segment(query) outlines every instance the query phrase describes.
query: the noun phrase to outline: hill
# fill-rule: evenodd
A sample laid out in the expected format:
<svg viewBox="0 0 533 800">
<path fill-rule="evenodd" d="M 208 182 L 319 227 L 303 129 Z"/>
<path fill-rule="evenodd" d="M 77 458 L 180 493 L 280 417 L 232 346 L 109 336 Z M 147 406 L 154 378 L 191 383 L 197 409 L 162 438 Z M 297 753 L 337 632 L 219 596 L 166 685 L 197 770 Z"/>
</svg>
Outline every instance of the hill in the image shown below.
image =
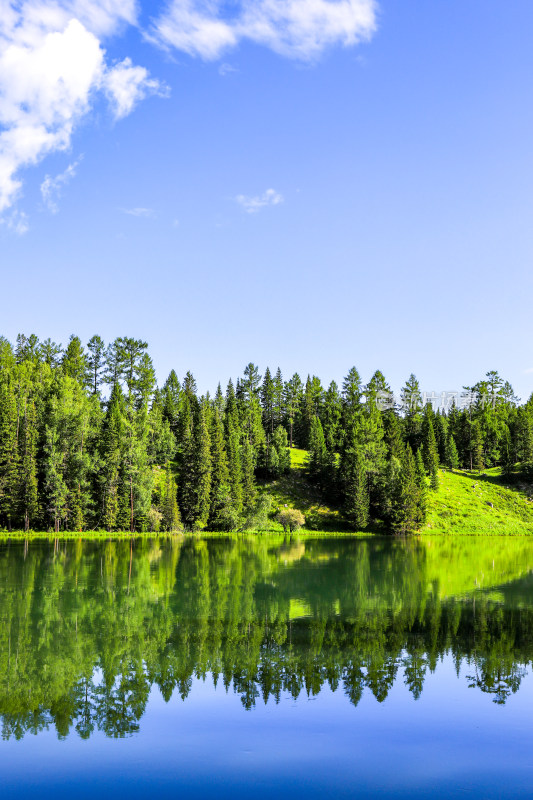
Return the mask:
<svg viewBox="0 0 533 800">
<path fill-rule="evenodd" d="M 481 473 L 464 471 L 439 470 L 439 488 L 436 492 L 428 491 L 428 520 L 421 530 L 420 534 L 487 535 L 516 535 L 533 534 L 533 487 L 522 484 L 509 485 L 501 474 L 501 470 L 494 468 Z M 260 484 L 260 491 L 270 496 L 272 504 L 271 523 L 273 529 L 279 529 L 274 517 L 278 510 L 286 505 L 300 510 L 306 516 L 306 529 L 327 532 L 349 532 L 350 528 L 339 509 L 331 507 L 320 501 L 315 490 L 307 480 L 305 470 L 306 450 L 291 449 L 291 471 L 277 480 Z M 382 533 L 387 532 L 376 528 L 369 532 Z"/>
<path fill-rule="evenodd" d="M 513 535 L 533 534 L 533 487 L 521 484 L 507 485 L 499 469 L 495 468 L 482 473 L 463 471 L 439 471 L 440 486 L 436 493 L 430 492 L 428 520 L 421 533 L 436 533 L 478 535 L 482 534 Z"/>
</svg>

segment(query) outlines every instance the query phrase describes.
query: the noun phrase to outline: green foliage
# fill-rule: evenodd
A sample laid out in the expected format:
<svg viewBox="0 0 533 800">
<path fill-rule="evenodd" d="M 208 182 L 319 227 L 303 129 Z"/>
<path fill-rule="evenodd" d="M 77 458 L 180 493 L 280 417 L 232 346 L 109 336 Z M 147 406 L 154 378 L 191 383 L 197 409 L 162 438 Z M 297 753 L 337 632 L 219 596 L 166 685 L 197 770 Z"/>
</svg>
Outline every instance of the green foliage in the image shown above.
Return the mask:
<svg viewBox="0 0 533 800">
<path fill-rule="evenodd" d="M 345 515 L 355 530 L 362 530 L 367 527 L 369 520 L 369 498 L 364 456 L 359 447 L 355 446 L 347 450 L 344 462 L 345 505 Z"/>
<path fill-rule="evenodd" d="M 297 509 L 287 508 L 278 513 L 278 519 L 284 530 L 292 532 L 302 527 L 305 523 L 305 516 Z"/>
<path fill-rule="evenodd" d="M 0 512 L 9 530 L 16 513 L 16 505 L 18 492 L 19 470 L 19 458 L 17 437 L 18 427 L 18 419 L 15 393 L 13 383 L 8 380 L 3 380 L 0 384 Z"/>
<path fill-rule="evenodd" d="M 458 468 L 459 464 L 459 458 L 455 441 L 452 434 L 450 433 L 447 438 L 446 449 L 446 455 L 445 462 L 448 467 L 453 470 Z"/>
<path fill-rule="evenodd" d="M 310 538 L 303 533 L 296 536 L 239 536 L 208 540 L 191 537 L 155 537 L 93 542 L 77 540 L 56 546 L 40 539 L 3 548 L 0 554 L 0 714 L 4 740 L 19 739 L 45 729 L 60 735 L 123 737 L 138 732 L 152 686 L 168 701 L 174 692 L 184 700 L 189 696 L 194 677 L 212 672 L 213 680 L 231 683 L 246 708 L 278 696 L 283 685 L 294 699 L 326 688 L 342 692 L 356 705 L 365 691 L 381 702 L 386 699 L 396 679 L 417 698 L 423 690 L 425 677 L 444 656 L 451 654 L 466 689 L 475 671 L 474 691 L 483 692 L 484 699 L 502 703 L 519 689 L 524 670 L 531 663 L 533 614 L 527 578 L 533 567 L 533 542 L 524 538 L 474 540 L 450 537 L 398 541 Z"/>
<path fill-rule="evenodd" d="M 428 404 L 425 409 L 422 427 L 423 449 L 423 459 L 425 468 L 430 477 L 430 486 L 435 492 L 438 488 L 439 482 L 438 478 L 439 456 L 433 425 L 434 416 L 430 405 Z"/>
<path fill-rule="evenodd" d="M 511 386 L 493 371 L 467 390 L 472 402 L 435 413 L 429 405 L 423 410 L 418 381 L 412 374 L 403 390 L 401 411 L 390 407 L 390 386 L 378 370 L 364 388 L 358 371 L 353 367 L 344 380 L 341 394 L 333 381 L 325 391 L 318 376 L 309 376 L 303 386 L 297 373 L 285 383 L 279 367 L 273 375 L 267 367 L 262 380 L 257 366 L 250 362 L 235 387 L 230 379 L 225 396 L 219 386 L 214 397 L 199 396 L 193 374 L 187 370 L 181 386 L 174 370 L 158 389 L 146 341 L 120 336 L 106 348 L 101 338 L 95 334 L 85 346 L 73 335 L 65 349 L 50 340 L 19 334 L 15 347 L 0 337 L 0 527 L 26 529 L 39 528 L 56 532 L 100 530 L 137 532 L 155 530 L 242 529 L 268 494 L 275 509 L 286 505 L 300 509 L 313 529 L 418 530 L 432 507 L 432 495 L 439 494 L 440 466 L 481 470 L 496 464 L 504 471 L 506 480 L 525 489 L 533 478 L 533 398 L 520 407 Z M 421 457 L 433 492 L 429 493 L 421 469 Z M 159 481 L 160 474 L 168 477 L 168 489 Z M 273 510 L 268 524 L 275 527 Z M 293 445 L 308 445 L 308 452 Z"/>
<path fill-rule="evenodd" d="M 160 500 L 161 529 L 168 532 L 174 532 L 181 529 L 181 520 L 177 500 L 177 489 L 176 482 L 171 467 L 170 462 L 167 462 L 165 469 Z"/>
</svg>

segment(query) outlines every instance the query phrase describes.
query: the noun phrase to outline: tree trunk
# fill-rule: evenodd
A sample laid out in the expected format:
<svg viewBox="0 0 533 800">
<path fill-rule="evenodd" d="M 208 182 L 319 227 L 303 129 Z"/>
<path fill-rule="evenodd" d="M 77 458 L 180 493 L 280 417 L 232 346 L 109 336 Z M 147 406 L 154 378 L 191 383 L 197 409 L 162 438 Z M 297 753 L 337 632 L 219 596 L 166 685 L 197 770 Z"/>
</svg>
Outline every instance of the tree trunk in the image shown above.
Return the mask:
<svg viewBox="0 0 533 800">
<path fill-rule="evenodd" d="M 133 500 L 133 492 L 132 477 L 130 474 L 130 512 L 131 510 L 130 527 L 131 533 L 135 532 L 134 531 L 134 523 Z"/>
</svg>

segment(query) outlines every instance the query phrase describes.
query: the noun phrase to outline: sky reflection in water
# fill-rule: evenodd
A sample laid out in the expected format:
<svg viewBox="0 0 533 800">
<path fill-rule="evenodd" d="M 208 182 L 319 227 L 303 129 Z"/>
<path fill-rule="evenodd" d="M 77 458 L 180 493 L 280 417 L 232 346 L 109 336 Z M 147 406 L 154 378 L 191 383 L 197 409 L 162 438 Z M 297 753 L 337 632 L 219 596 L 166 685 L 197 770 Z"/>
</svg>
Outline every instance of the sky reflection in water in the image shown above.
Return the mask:
<svg viewBox="0 0 533 800">
<path fill-rule="evenodd" d="M 2 797 L 131 796 L 280 797 L 530 797 L 533 772 L 531 721 L 533 682 L 529 673 L 533 650 L 533 543 L 526 539 L 393 541 L 329 540 L 291 541 L 251 537 L 239 540 L 134 542 L 72 543 L 55 548 L 51 542 L 3 545 L 0 550 L 0 686 Z"/>
</svg>

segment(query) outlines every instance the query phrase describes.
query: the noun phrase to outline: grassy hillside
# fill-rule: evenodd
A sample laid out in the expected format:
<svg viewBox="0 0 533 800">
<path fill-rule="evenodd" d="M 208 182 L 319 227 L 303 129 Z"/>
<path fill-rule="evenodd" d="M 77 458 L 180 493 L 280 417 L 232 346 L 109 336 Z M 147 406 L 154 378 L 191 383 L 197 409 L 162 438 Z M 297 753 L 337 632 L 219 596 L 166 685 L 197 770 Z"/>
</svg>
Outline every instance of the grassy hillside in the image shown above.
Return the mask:
<svg viewBox="0 0 533 800">
<path fill-rule="evenodd" d="M 533 498 L 533 487 L 518 484 L 511 486 L 506 484 L 499 469 L 491 469 L 482 473 L 462 471 L 439 471 L 440 486 L 437 492 L 428 491 L 428 522 L 420 532 L 424 534 L 485 535 L 514 535 L 533 534 Z M 319 501 L 305 477 L 305 462 L 307 454 L 305 450 L 293 449 L 291 453 L 291 472 L 276 481 L 263 484 L 260 490 L 271 495 L 273 514 L 285 505 L 300 509 L 306 518 L 306 528 L 311 530 L 347 532 L 349 528 L 338 509 L 328 507 Z"/>
<path fill-rule="evenodd" d="M 533 534 L 533 501 L 528 498 L 533 495 L 533 487 L 523 485 L 507 486 L 498 469 L 491 469 L 481 474 L 462 471 L 439 471 L 440 486 L 436 493 L 430 492 L 428 522 L 420 532 L 475 535 L 486 534 L 514 535 L 519 534 Z"/>
<path fill-rule="evenodd" d="M 306 518 L 306 529 L 317 531 L 334 532 L 349 532 L 349 528 L 338 510 L 323 504 L 317 496 L 316 492 L 306 479 L 305 470 L 307 451 L 295 448 L 291 451 L 291 469 L 289 473 L 274 481 L 260 483 L 259 488 L 261 492 L 269 495 L 272 502 L 272 526 L 281 527 L 275 520 L 276 513 L 286 506 L 300 510 Z"/>
</svg>

